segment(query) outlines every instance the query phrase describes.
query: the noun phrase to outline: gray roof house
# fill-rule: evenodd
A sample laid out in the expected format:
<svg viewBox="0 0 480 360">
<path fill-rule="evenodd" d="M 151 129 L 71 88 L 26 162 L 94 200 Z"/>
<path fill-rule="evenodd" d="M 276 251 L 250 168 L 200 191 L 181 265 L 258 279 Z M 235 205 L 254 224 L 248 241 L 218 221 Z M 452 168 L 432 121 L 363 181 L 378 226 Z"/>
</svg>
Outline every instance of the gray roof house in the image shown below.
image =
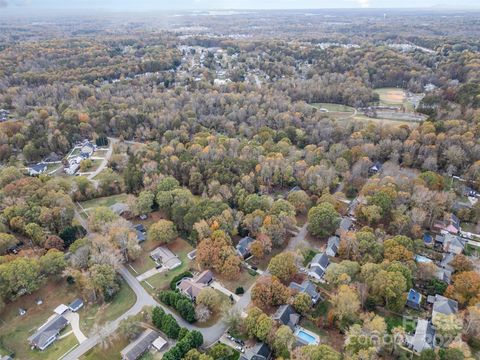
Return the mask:
<svg viewBox="0 0 480 360">
<path fill-rule="evenodd" d="M 338 229 L 337 229 L 335 234 L 338 236 L 339 236 L 343 233 L 349 231 L 353 224 L 353 220 L 351 218 L 345 217 L 340 221 L 340 223 Z"/>
<path fill-rule="evenodd" d="M 44 173 L 47 169 L 47 164 L 41 163 L 37 163 L 39 164 L 32 165 L 28 167 L 28 173 L 31 177 L 32 176 L 38 175 Z"/>
<path fill-rule="evenodd" d="M 326 252 L 327 255 L 331 257 L 335 257 L 337 254 L 339 248 L 340 242 L 340 238 L 337 236 L 331 236 L 328 240 Z"/>
<path fill-rule="evenodd" d="M 291 305 L 287 304 L 284 305 L 280 306 L 277 311 L 273 316 L 272 318 L 275 320 L 280 322 L 281 324 L 289 326 L 293 331 L 300 319 L 300 316 Z"/>
<path fill-rule="evenodd" d="M 406 305 L 410 307 L 411 308 L 419 310 L 421 306 L 422 296 L 420 293 L 413 289 L 410 289 L 408 294 L 407 296 L 407 300 Z"/>
<path fill-rule="evenodd" d="M 310 263 L 309 268 L 308 275 L 318 280 L 321 280 L 326 270 L 330 263 L 328 256 L 324 253 L 322 253 L 315 255 L 315 256 Z"/>
<path fill-rule="evenodd" d="M 448 233 L 449 234 L 445 234 L 443 246 L 444 251 L 450 253 L 455 254 L 459 254 L 463 253 L 466 243 L 467 242 L 458 236 Z"/>
<path fill-rule="evenodd" d="M 116 203 L 112 205 L 111 204 L 110 208 L 113 212 L 120 216 L 124 213 L 130 210 L 128 205 L 124 203 Z"/>
<path fill-rule="evenodd" d="M 78 311 L 80 309 L 84 306 L 83 300 L 77 298 L 68 305 L 69 309 L 74 312 Z"/>
<path fill-rule="evenodd" d="M 407 343 L 411 349 L 412 349 L 417 353 L 419 353 L 426 349 L 432 349 L 434 346 L 435 336 L 435 332 L 432 326 L 428 321 L 424 319 L 419 319 L 416 328 L 414 336 L 407 336 Z"/>
<path fill-rule="evenodd" d="M 28 340 L 32 347 L 36 348 L 43 351 L 45 349 L 55 341 L 61 330 L 63 330 L 69 323 L 67 319 L 61 315 L 57 315 L 39 328 Z"/>
<path fill-rule="evenodd" d="M 291 282 L 289 286 L 289 288 L 297 291 L 301 293 L 305 293 L 309 295 L 312 299 L 312 303 L 315 304 L 320 300 L 323 300 L 320 294 L 318 293 L 314 284 L 308 280 L 304 280 L 301 284 L 299 284 L 295 282 Z"/>
<path fill-rule="evenodd" d="M 249 257 L 251 255 L 250 252 L 250 248 L 251 244 L 255 241 L 254 239 L 248 236 L 241 238 L 236 247 L 237 253 L 245 259 Z"/>
<path fill-rule="evenodd" d="M 432 319 L 433 318 L 438 314 L 450 315 L 458 312 L 458 305 L 457 301 L 448 298 L 437 294 L 433 303 L 432 315 Z"/>
<path fill-rule="evenodd" d="M 271 357 L 272 353 L 270 349 L 266 344 L 262 342 L 263 343 L 257 343 L 253 346 L 247 349 L 245 353 L 240 355 L 240 360 L 269 360 Z"/>
<path fill-rule="evenodd" d="M 121 351 L 122 360 L 136 360 L 140 358 L 145 352 L 149 350 L 153 343 L 160 335 L 159 333 L 151 329 L 147 329 L 136 339 Z"/>
</svg>

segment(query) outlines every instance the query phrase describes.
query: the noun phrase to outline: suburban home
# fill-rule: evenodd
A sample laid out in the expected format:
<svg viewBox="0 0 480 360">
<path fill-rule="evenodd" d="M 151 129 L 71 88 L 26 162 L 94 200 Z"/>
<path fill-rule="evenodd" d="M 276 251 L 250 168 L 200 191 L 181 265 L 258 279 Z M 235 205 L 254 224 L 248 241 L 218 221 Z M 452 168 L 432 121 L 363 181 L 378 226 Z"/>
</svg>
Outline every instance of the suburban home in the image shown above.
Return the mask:
<svg viewBox="0 0 480 360">
<path fill-rule="evenodd" d="M 438 314 L 450 315 L 458 312 L 458 302 L 454 300 L 448 298 L 438 294 L 434 296 L 429 296 L 427 300 L 429 302 L 433 302 L 432 319 Z"/>
<path fill-rule="evenodd" d="M 410 289 L 408 294 L 407 297 L 406 305 L 411 308 L 418 310 L 420 310 L 421 306 L 422 296 L 420 293 L 413 289 Z"/>
<path fill-rule="evenodd" d="M 47 164 L 41 163 L 37 163 L 39 164 L 32 165 L 28 167 L 28 174 L 31 176 L 37 176 L 47 171 Z"/>
<path fill-rule="evenodd" d="M 253 346 L 249 348 L 246 349 L 245 353 L 244 353 L 240 355 L 240 360 L 270 360 L 272 356 L 272 353 L 270 349 L 266 344 L 262 342 L 263 343 L 257 343 Z"/>
<path fill-rule="evenodd" d="M 62 315 L 66 312 L 70 310 L 69 307 L 64 304 L 60 304 L 54 309 L 54 313 L 56 313 L 58 315 Z"/>
<path fill-rule="evenodd" d="M 422 319 L 418 319 L 418 320 L 414 336 L 408 335 L 407 334 L 406 341 L 408 345 L 414 352 L 419 353 L 426 349 L 431 349 L 434 347 L 435 337 L 435 332 L 431 324 L 428 320 Z"/>
<path fill-rule="evenodd" d="M 443 249 L 446 252 L 451 253 L 457 255 L 463 253 L 466 243 L 467 242 L 458 236 L 448 233 L 449 234 L 445 234 L 444 238 Z"/>
<path fill-rule="evenodd" d="M 440 261 L 440 266 L 445 269 L 452 271 L 455 269 L 449 264 L 452 262 L 456 255 L 455 255 L 451 253 L 444 253 L 443 256 L 441 263 Z"/>
<path fill-rule="evenodd" d="M 435 276 L 437 279 L 446 283 L 449 284 L 451 283 L 451 279 L 453 271 L 451 270 L 439 267 L 437 267 L 437 272 L 436 270 Z"/>
<path fill-rule="evenodd" d="M 317 292 L 316 287 L 312 282 L 308 280 L 304 280 L 301 284 L 299 284 L 295 282 L 291 282 L 289 286 L 289 288 L 297 291 L 300 293 L 304 293 L 308 294 L 311 298 L 313 304 L 316 304 L 319 300 L 323 301 L 321 295 Z"/>
<path fill-rule="evenodd" d="M 322 253 L 315 255 L 315 256 L 310 263 L 309 268 L 308 275 L 318 280 L 322 279 L 324 275 L 326 270 L 330 263 L 328 256 L 324 253 Z"/>
<path fill-rule="evenodd" d="M 243 259 L 247 259 L 251 255 L 250 251 L 250 247 L 251 245 L 255 240 L 252 238 L 248 236 L 241 238 L 236 247 L 237 252 Z"/>
<path fill-rule="evenodd" d="M 383 165 L 379 162 L 377 161 L 373 163 L 373 164 L 369 169 L 369 174 L 372 175 L 376 174 L 380 171 L 381 171 Z"/>
<path fill-rule="evenodd" d="M 335 234 L 338 236 L 340 236 L 344 233 L 350 230 L 353 224 L 353 220 L 352 219 L 348 217 L 344 217 L 340 222 L 338 229 L 337 229 Z"/>
<path fill-rule="evenodd" d="M 187 296 L 194 301 L 202 289 L 206 287 L 212 283 L 214 279 L 213 274 L 210 270 L 206 270 L 192 278 L 185 278 L 181 280 L 177 287 L 183 294 Z"/>
<path fill-rule="evenodd" d="M 83 144 L 80 151 L 80 156 L 83 158 L 90 158 L 92 155 L 95 149 L 95 147 L 91 142 L 87 141 L 83 143 Z"/>
<path fill-rule="evenodd" d="M 327 255 L 331 257 L 335 257 L 337 255 L 340 243 L 340 238 L 337 236 L 331 236 L 328 240 L 326 252 Z"/>
<path fill-rule="evenodd" d="M 39 328 L 32 336 L 27 339 L 32 347 L 43 351 L 56 340 L 59 334 L 69 323 L 67 319 L 61 315 L 56 315 L 50 320 Z"/>
<path fill-rule="evenodd" d="M 128 205 L 124 203 L 116 203 L 112 205 L 111 204 L 110 208 L 113 212 L 120 216 L 121 216 L 130 211 L 130 210 Z"/>
<path fill-rule="evenodd" d="M 0 121 L 6 121 L 8 117 L 8 116 L 10 113 L 9 111 L 4 109 L 0 109 Z"/>
<path fill-rule="evenodd" d="M 83 300 L 78 298 L 74 300 L 68 306 L 71 311 L 76 312 L 81 309 L 84 305 Z"/>
<path fill-rule="evenodd" d="M 166 267 L 168 270 L 172 270 L 178 267 L 182 264 L 181 260 L 171 251 L 165 247 L 159 247 L 150 253 L 150 257 L 154 260 L 157 265 Z"/>
<path fill-rule="evenodd" d="M 121 351 L 122 360 L 137 360 L 151 348 L 154 341 L 156 341 L 160 336 L 160 334 L 154 330 L 148 329 L 141 334 L 137 338 Z"/>
<path fill-rule="evenodd" d="M 282 325 L 286 325 L 289 326 L 293 331 L 295 328 L 300 320 L 300 314 L 298 314 L 292 306 L 288 304 L 287 304 L 280 306 L 276 312 L 272 317 L 272 319 L 277 321 L 281 323 Z"/>
<path fill-rule="evenodd" d="M 459 233 L 461 229 L 460 225 L 460 221 L 456 215 L 452 214 L 451 214 L 449 218 L 445 221 L 438 221 L 434 224 L 434 228 L 435 228 L 439 231 L 443 232 L 447 232 L 453 234 L 457 234 Z"/>
</svg>

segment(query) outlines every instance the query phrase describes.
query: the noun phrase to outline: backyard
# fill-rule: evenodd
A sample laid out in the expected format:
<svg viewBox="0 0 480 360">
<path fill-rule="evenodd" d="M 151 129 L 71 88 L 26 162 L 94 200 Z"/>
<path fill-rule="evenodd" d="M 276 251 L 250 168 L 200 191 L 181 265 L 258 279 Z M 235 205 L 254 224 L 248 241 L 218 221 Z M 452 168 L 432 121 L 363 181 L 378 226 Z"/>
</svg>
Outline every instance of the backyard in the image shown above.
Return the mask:
<svg viewBox="0 0 480 360">
<path fill-rule="evenodd" d="M 101 197 L 85 201 L 80 203 L 81 206 L 85 209 L 89 209 L 99 207 L 104 207 L 102 206 L 108 207 L 117 203 L 125 202 L 127 198 L 127 194 L 117 194 L 119 195 L 114 195 L 105 197 Z"/>
</svg>

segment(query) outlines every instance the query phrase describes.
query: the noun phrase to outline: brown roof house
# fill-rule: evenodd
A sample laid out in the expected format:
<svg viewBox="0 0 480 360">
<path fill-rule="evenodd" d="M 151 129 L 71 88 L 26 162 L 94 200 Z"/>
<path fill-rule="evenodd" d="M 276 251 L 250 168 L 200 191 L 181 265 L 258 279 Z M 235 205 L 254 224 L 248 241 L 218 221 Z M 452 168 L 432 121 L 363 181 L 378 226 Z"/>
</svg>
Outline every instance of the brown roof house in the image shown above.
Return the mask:
<svg viewBox="0 0 480 360">
<path fill-rule="evenodd" d="M 206 270 L 192 278 L 185 278 L 181 280 L 177 287 L 181 292 L 193 300 L 197 297 L 201 290 L 209 285 L 213 282 L 213 275 L 210 270 Z"/>
</svg>

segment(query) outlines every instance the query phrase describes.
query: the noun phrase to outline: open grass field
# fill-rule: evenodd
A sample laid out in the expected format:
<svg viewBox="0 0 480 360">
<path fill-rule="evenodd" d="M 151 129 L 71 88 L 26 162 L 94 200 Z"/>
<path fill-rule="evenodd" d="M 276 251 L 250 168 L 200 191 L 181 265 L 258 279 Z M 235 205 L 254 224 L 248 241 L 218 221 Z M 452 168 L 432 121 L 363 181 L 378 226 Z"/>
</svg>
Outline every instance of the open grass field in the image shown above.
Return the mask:
<svg viewBox="0 0 480 360">
<path fill-rule="evenodd" d="M 388 124 L 405 125 L 414 125 L 417 123 L 415 122 L 402 120 L 398 120 L 382 118 L 373 118 L 363 115 L 359 114 L 353 117 L 353 119 L 357 121 L 372 121 L 378 123 Z"/>
<path fill-rule="evenodd" d="M 182 262 L 180 266 L 175 269 L 157 274 L 147 279 L 148 283 L 152 285 L 155 288 L 153 289 L 143 281 L 142 284 L 146 290 L 155 295 L 158 293 L 158 290 L 166 289 L 169 288 L 170 281 L 176 276 L 189 269 L 193 265 L 188 258 L 187 254 L 194 249 L 190 244 L 181 238 L 177 238 L 176 240 L 171 243 L 167 246 L 173 253 L 177 255 Z M 149 257 L 149 253 L 146 253 L 141 256 L 145 257 Z"/>
<path fill-rule="evenodd" d="M 122 280 L 120 290 L 112 301 L 101 305 L 97 304 L 93 305 L 88 305 L 79 311 L 80 317 L 80 326 L 85 335 L 88 336 L 95 324 L 100 325 L 104 324 L 117 318 L 124 313 L 134 305 L 136 301 L 136 296 L 132 289 Z"/>
<path fill-rule="evenodd" d="M 100 344 L 96 346 L 79 359 L 82 360 L 100 360 L 121 359 L 120 351 L 128 345 L 129 343 L 128 339 L 120 336 L 114 336 L 106 341 L 104 344 Z"/>
<path fill-rule="evenodd" d="M 393 106 L 404 107 L 406 111 L 410 112 L 414 112 L 415 108 L 413 102 L 409 98 L 406 91 L 402 89 L 396 88 L 378 88 L 373 91 L 378 94 L 380 98 L 380 106 Z"/>
<path fill-rule="evenodd" d="M 95 198 L 95 199 L 85 201 L 81 203 L 80 203 L 83 208 L 86 209 L 94 208 L 103 206 L 108 207 L 116 203 L 126 201 L 127 197 L 127 194 L 117 194 L 119 195 L 114 195 L 106 197 Z"/>
<path fill-rule="evenodd" d="M 51 282 L 46 284 L 39 290 L 33 294 L 24 296 L 12 303 L 8 304 L 5 310 L 0 316 L 0 353 L 8 353 L 13 352 L 16 354 L 15 358 L 20 359 L 38 360 L 47 359 L 57 359 L 71 348 L 77 343 L 75 336 L 72 334 L 54 343 L 44 351 L 32 351 L 26 339 L 33 334 L 49 317 L 53 315 L 53 310 L 62 303 L 67 304 L 78 296 L 74 287 L 68 285 L 64 282 L 58 283 Z M 18 310 L 20 307 L 26 309 L 27 313 L 23 316 L 18 316 Z M 35 300 L 38 298 L 43 299 L 43 305 L 36 305 Z M 61 334 L 67 333 L 72 328 L 68 327 Z"/>
<path fill-rule="evenodd" d="M 350 114 L 354 113 L 355 109 L 352 107 L 345 105 L 341 104 L 329 103 L 313 103 L 312 106 L 318 109 L 325 109 L 329 111 L 327 112 L 338 113 L 350 113 Z"/>
</svg>

